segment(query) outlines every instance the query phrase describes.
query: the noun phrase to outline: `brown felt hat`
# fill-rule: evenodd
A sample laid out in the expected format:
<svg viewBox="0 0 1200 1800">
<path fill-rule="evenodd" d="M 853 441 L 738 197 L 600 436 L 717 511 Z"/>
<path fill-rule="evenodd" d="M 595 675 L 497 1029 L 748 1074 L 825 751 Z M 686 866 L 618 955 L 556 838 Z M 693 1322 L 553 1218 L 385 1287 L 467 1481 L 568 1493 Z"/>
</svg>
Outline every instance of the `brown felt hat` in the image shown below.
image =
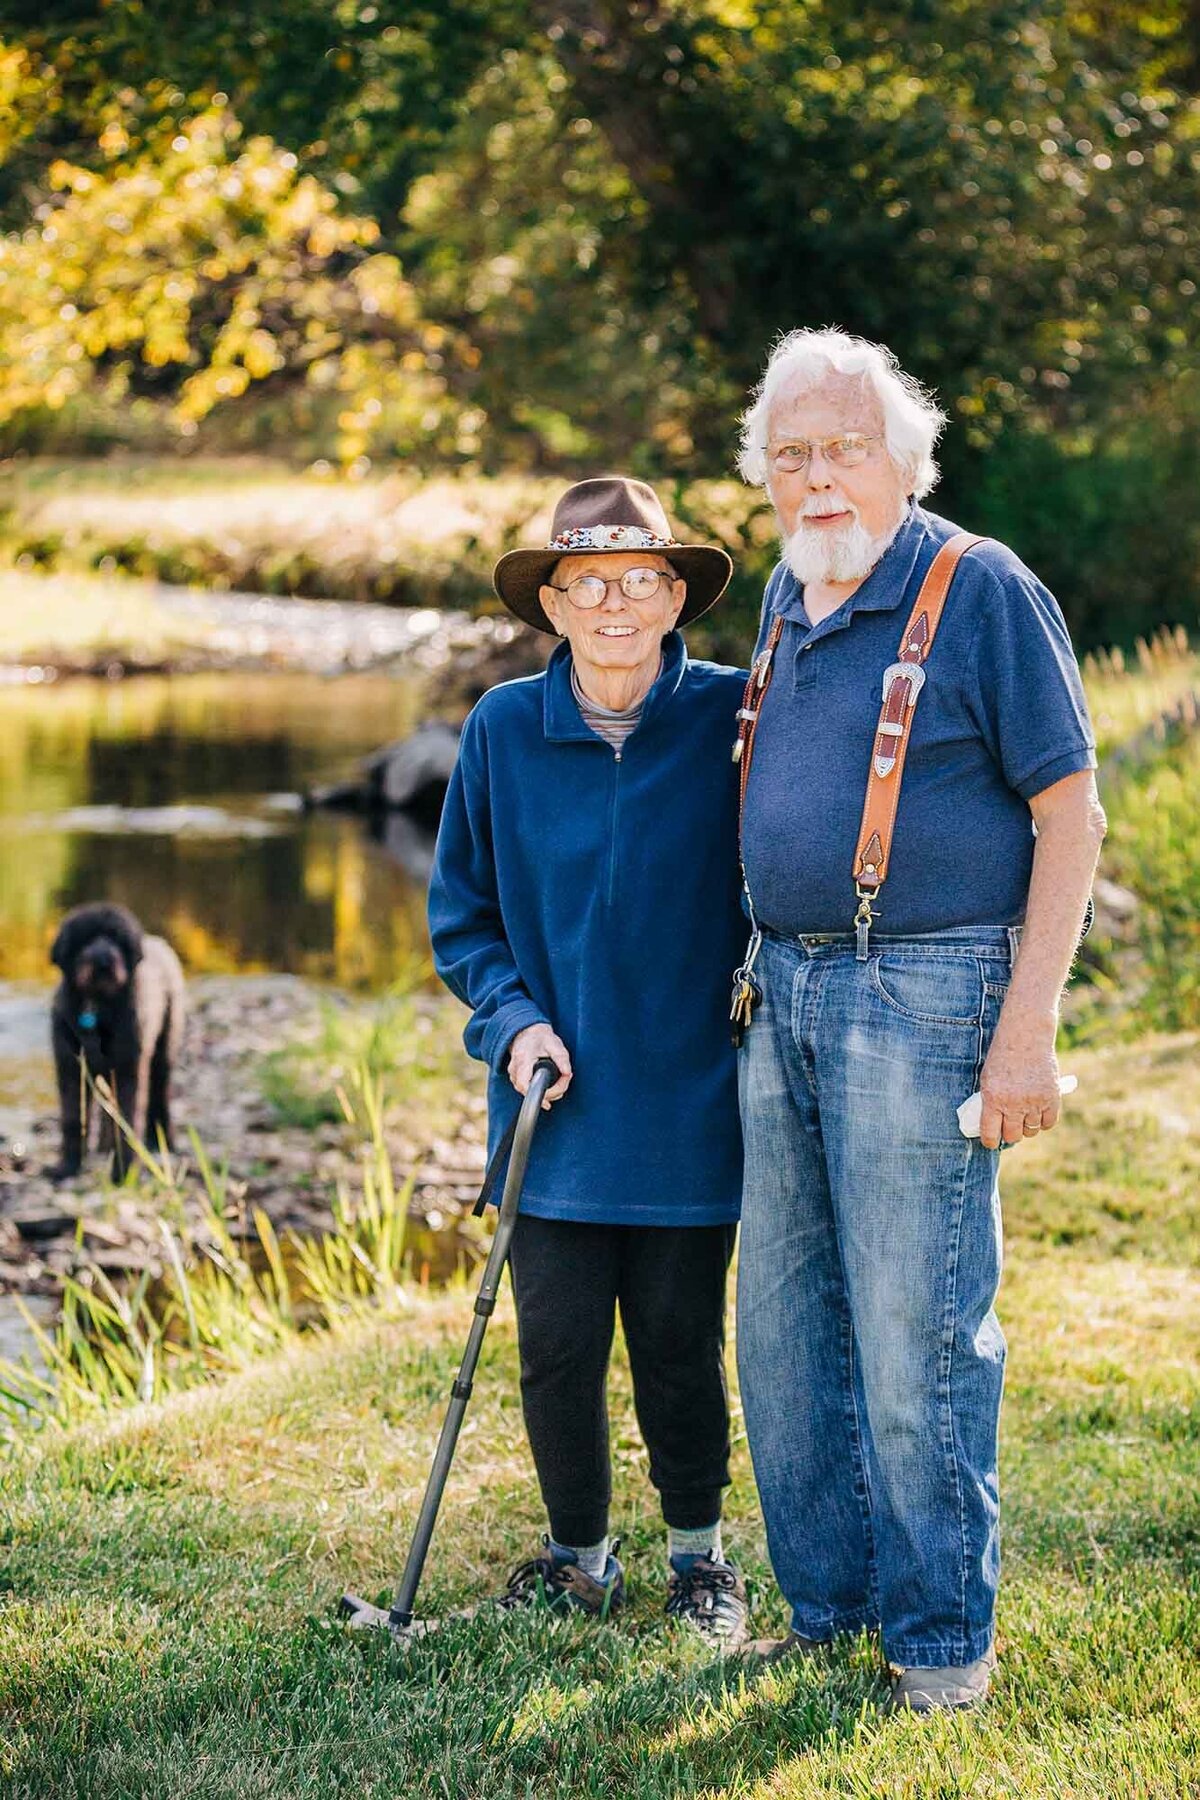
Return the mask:
<svg viewBox="0 0 1200 1800">
<path fill-rule="evenodd" d="M 665 510 L 653 489 L 645 482 L 622 476 L 603 476 L 578 482 L 563 494 L 554 511 L 549 544 L 542 548 L 513 550 L 500 558 L 493 572 L 494 590 L 514 614 L 541 632 L 557 635 L 540 603 L 539 590 L 549 580 L 557 562 L 566 555 L 648 550 L 663 553 L 687 584 L 687 595 L 676 625 L 682 626 L 701 616 L 722 596 L 732 574 L 732 560 L 723 549 L 709 545 L 682 544 L 674 537 Z"/>
</svg>

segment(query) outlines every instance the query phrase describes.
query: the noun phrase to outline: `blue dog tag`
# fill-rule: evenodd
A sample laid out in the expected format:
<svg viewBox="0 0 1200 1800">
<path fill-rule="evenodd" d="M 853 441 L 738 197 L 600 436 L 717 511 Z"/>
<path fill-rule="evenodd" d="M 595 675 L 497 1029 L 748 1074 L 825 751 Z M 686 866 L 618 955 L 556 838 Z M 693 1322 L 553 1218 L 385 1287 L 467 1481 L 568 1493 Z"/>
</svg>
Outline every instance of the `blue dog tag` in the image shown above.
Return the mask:
<svg viewBox="0 0 1200 1800">
<path fill-rule="evenodd" d="M 98 1016 L 92 1011 L 79 1013 L 77 1022 L 80 1028 L 86 1031 L 94 1030 L 98 1023 Z"/>
</svg>

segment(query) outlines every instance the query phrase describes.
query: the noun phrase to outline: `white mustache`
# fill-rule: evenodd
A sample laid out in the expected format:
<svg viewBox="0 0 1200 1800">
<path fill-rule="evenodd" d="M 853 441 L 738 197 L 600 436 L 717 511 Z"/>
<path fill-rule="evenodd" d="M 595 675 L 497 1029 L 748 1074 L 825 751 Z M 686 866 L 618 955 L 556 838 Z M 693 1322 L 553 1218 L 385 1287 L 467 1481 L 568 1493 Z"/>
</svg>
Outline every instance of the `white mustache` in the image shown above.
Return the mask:
<svg viewBox="0 0 1200 1800">
<path fill-rule="evenodd" d="M 850 513 L 852 523 L 857 523 L 858 517 L 857 509 L 849 505 L 808 503 L 799 515 L 801 520 L 830 517 L 843 512 Z"/>
</svg>

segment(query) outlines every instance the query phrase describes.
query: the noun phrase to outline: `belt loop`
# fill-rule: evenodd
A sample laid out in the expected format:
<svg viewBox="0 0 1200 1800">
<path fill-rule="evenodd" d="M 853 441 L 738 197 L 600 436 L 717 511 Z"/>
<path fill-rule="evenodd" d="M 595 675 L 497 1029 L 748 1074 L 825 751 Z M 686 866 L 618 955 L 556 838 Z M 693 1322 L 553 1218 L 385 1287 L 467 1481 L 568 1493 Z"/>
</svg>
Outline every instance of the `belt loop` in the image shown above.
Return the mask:
<svg viewBox="0 0 1200 1800">
<path fill-rule="evenodd" d="M 1009 942 L 1010 966 L 1015 966 L 1021 942 L 1021 926 L 1008 926 L 1007 933 Z"/>
</svg>

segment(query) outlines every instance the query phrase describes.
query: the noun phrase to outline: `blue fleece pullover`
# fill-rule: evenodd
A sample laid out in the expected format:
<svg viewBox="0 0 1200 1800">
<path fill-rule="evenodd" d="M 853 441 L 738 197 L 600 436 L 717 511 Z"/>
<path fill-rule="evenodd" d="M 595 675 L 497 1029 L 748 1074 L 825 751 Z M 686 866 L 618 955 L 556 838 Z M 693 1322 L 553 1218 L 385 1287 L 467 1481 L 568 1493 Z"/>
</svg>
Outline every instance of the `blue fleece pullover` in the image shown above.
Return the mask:
<svg viewBox="0 0 1200 1800">
<path fill-rule="evenodd" d="M 742 1165 L 735 1059 L 728 1028 L 730 977 L 745 948 L 747 928 L 739 903 L 736 770 L 729 757 L 744 678 L 737 671 L 689 659 L 678 632 L 663 641 L 663 669 L 647 696 L 638 726 L 617 754 L 585 724 L 571 689 L 569 649 L 558 645 L 544 674 L 503 684 L 485 695 L 466 721 L 439 833 L 428 907 L 435 962 L 442 980 L 473 1010 L 464 1034 L 467 1050 L 489 1064 L 489 1137 L 493 1149 L 520 1102 L 505 1073 L 512 1038 L 531 1023 L 548 1022 L 570 1050 L 575 1075 L 568 1093 L 543 1117 L 533 1143 L 520 1210 L 544 1218 L 654 1226 L 721 1224 L 739 1216 Z"/>
</svg>

